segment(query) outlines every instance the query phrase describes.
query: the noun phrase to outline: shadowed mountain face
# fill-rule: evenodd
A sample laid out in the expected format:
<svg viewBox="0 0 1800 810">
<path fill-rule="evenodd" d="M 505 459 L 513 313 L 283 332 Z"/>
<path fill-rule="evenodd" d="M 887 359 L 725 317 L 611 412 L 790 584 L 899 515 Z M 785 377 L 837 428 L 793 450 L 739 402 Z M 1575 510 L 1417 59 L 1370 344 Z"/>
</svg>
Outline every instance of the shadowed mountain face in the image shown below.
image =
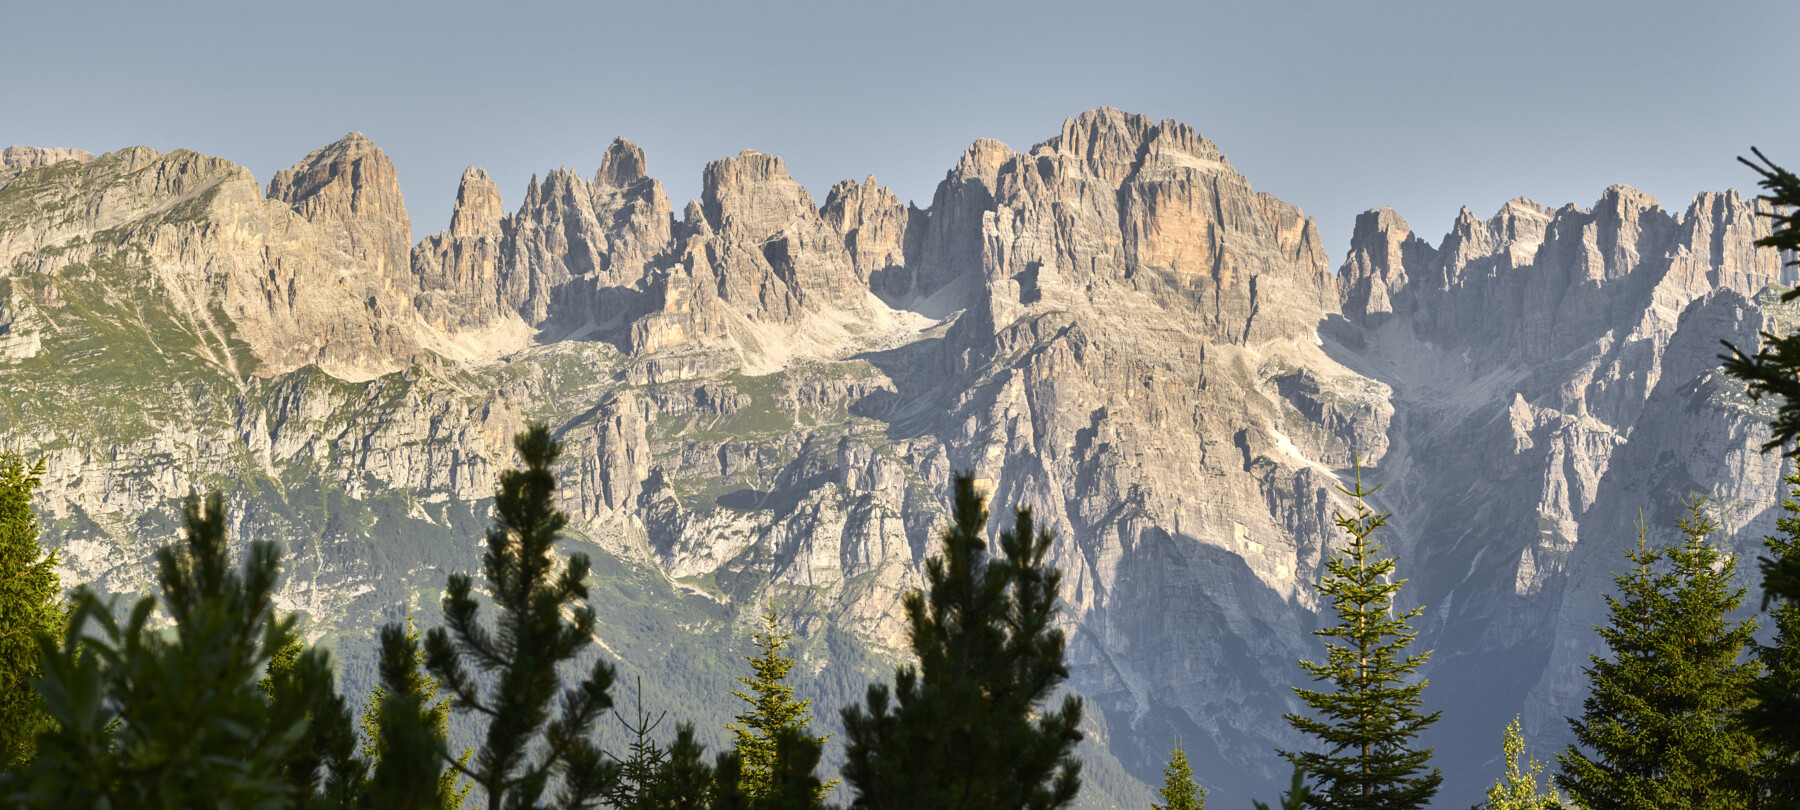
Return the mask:
<svg viewBox="0 0 1800 810">
<path fill-rule="evenodd" d="M 1640 508 L 1666 537 L 1682 498 L 1707 494 L 1730 547 L 1745 555 L 1772 526 L 1782 462 L 1759 454 L 1767 416 L 1716 370 L 1719 339 L 1753 346 L 1758 331 L 1795 323 L 1767 287 L 1781 281 L 1779 256 L 1753 247 L 1768 223 L 1735 192 L 1701 195 L 1678 215 L 1629 187 L 1608 188 L 1591 210 L 1514 200 L 1485 222 L 1465 211 L 1434 247 L 1387 208 L 1359 216 L 1350 252 L 1337 269 L 1300 209 L 1252 189 L 1214 144 L 1185 125 L 1097 109 L 1026 152 L 979 140 L 955 163 L 927 209 L 906 206 L 874 181 L 838 183 L 819 206 L 776 157 L 748 151 L 705 167 L 703 196 L 677 216 L 641 149 L 620 138 L 591 178 L 563 169 L 534 179 L 511 214 L 485 171 L 466 171 L 448 230 L 414 244 L 393 164 L 360 133 L 316 151 L 261 189 L 240 166 L 190 152 L 6 149 L 0 160 L 0 437 L 51 461 L 40 508 L 69 580 L 132 593 L 148 586 L 150 551 L 171 537 L 179 499 L 193 488 L 227 490 L 238 537 L 279 538 L 290 552 L 283 607 L 307 614 L 313 634 L 336 637 L 348 684 L 366 686 L 368 629 L 410 610 L 430 621 L 447 571 L 472 569 L 512 432 L 547 419 L 567 445 L 560 491 L 578 542 L 597 551 L 604 643 L 657 701 L 714 728 L 731 710 L 725 688 L 756 612 L 773 595 L 797 615 L 807 689 L 827 723 L 905 648 L 899 598 L 918 585 L 958 469 L 976 471 L 999 517 L 1025 505 L 1057 533 L 1074 687 L 1090 698 L 1090 805 L 1142 805 L 1170 744 L 1181 733 L 1201 779 L 1225 805 L 1274 794 L 1286 773 L 1272 749 L 1305 746 L 1282 722 L 1323 607 L 1315 590 L 1344 501 L 1334 488 L 1357 453 L 1383 487 L 1407 603 L 1427 605 L 1420 642 L 1434 648 L 1426 707 L 1446 710 L 1431 737 L 1447 777 L 1443 805 L 1472 802 L 1495 775 L 1501 726 L 1519 711 L 1540 758 L 1566 742 L 1607 587 Z"/>
</svg>

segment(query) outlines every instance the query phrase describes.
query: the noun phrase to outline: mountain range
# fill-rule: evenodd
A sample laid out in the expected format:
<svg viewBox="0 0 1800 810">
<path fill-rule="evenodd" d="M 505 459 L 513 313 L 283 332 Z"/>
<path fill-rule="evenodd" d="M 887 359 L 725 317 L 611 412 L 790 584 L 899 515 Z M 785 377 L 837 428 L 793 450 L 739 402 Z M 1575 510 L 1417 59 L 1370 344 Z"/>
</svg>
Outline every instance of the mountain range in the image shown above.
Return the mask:
<svg viewBox="0 0 1800 810">
<path fill-rule="evenodd" d="M 919 584 L 958 471 L 972 471 L 990 496 L 996 530 L 1024 505 L 1057 534 L 1073 688 L 1089 700 L 1088 806 L 1142 806 L 1177 734 L 1221 807 L 1273 796 L 1287 773 L 1273 749 L 1305 746 L 1284 721 L 1325 617 L 1316 586 L 1348 501 L 1335 488 L 1358 462 L 1393 519 L 1385 535 L 1430 658 L 1425 706 L 1445 713 L 1427 738 L 1447 776 L 1440 806 L 1472 802 L 1497 775 L 1501 727 L 1520 713 L 1532 751 L 1545 759 L 1568 742 L 1612 579 L 1640 516 L 1666 539 L 1685 500 L 1705 495 L 1724 544 L 1749 561 L 1773 526 L 1787 463 L 1761 451 L 1771 410 L 1718 370 L 1721 339 L 1743 347 L 1800 323 L 1776 290 L 1795 281 L 1777 253 L 1752 244 L 1769 233 L 1766 205 L 1732 191 L 1700 194 L 1678 212 L 1625 185 L 1605 189 L 1590 208 L 1513 199 L 1485 220 L 1464 209 L 1435 245 L 1386 207 L 1358 216 L 1347 256 L 1335 262 L 1300 208 L 1253 189 L 1215 144 L 1184 124 L 1098 108 L 1023 152 L 991 139 L 972 142 L 922 208 L 868 179 L 838 182 L 818 203 L 777 157 L 748 150 L 705 166 L 701 196 L 676 212 L 641 148 L 618 138 L 591 176 L 564 168 L 533 178 L 514 209 L 482 169 L 464 172 L 448 229 L 415 241 L 394 164 L 360 132 L 313 152 L 263 185 L 231 161 L 187 151 L 6 148 L 0 165 L 0 443 L 49 460 L 39 511 L 67 582 L 134 594 L 150 588 L 149 554 L 172 536 L 188 492 L 224 489 L 236 538 L 279 539 L 288 552 L 281 604 L 337 648 L 347 686 L 371 683 L 370 628 L 409 612 L 430 623 L 447 573 L 475 568 L 497 472 L 513 463 L 509 438 L 530 421 L 547 421 L 566 446 L 559 491 L 574 545 L 594 553 L 602 646 L 636 676 L 644 703 L 718 727 L 754 617 L 773 599 L 799 630 L 799 683 L 823 726 L 905 653 L 900 598 Z"/>
</svg>

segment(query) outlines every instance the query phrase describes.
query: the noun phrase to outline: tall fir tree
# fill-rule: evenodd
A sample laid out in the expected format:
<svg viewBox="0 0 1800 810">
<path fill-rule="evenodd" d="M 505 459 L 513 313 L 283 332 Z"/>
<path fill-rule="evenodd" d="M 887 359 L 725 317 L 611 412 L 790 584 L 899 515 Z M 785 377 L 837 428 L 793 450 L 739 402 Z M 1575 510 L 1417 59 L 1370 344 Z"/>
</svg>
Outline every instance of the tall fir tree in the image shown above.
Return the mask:
<svg viewBox="0 0 1800 810">
<path fill-rule="evenodd" d="M 558 574 L 551 554 L 567 519 L 553 504 L 556 484 L 552 469 L 562 449 L 541 423 L 516 436 L 515 446 L 526 466 L 501 474 L 495 503 L 496 524 L 487 534 L 483 570 L 498 617 L 490 624 L 482 622 L 469 575 L 451 574 L 443 601 L 446 627 L 433 628 L 426 637 L 426 668 L 453 697 L 454 710 L 478 716 L 485 728 L 471 765 L 451 764 L 485 792 L 489 809 L 536 806 L 554 777 L 560 785 L 551 808 L 590 807 L 614 784 L 620 771 L 591 740 L 595 723 L 612 705 L 613 666 L 597 657 L 590 671 L 569 688 L 560 688 L 562 667 L 594 642 L 595 612 L 586 602 L 589 561 L 585 554 L 572 553 Z"/>
<path fill-rule="evenodd" d="M 859 808 L 936 808 L 940 810 L 1047 810 L 1073 804 L 1080 787 L 1080 761 L 1075 755 L 1082 704 L 1078 697 L 1066 696 L 1059 710 L 1041 706 L 1067 677 L 1062 631 L 1052 629 L 1061 574 L 1045 561 L 1054 540 L 1049 531 L 1037 532 L 1029 509 L 1018 509 L 1012 529 L 1000 536 L 1001 557 L 990 556 L 983 536 L 989 515 L 970 475 L 958 475 L 951 525 L 942 533 L 942 551 L 926 563 L 926 591 L 909 593 L 903 601 L 916 664 L 897 668 L 893 685 L 871 685 L 864 704 L 843 710 L 847 761 L 841 770 Z"/>
<path fill-rule="evenodd" d="M 40 676 L 38 634 L 57 636 L 67 615 L 55 566 L 56 554 L 40 548 L 36 516 L 29 505 L 45 471 L 43 459 L 29 465 L 15 450 L 0 451 L 0 770 L 24 768 L 35 755 L 37 736 L 52 726 L 38 692 L 29 685 Z"/>
<path fill-rule="evenodd" d="M 1442 778 L 1436 767 L 1426 771 L 1433 749 L 1413 747 L 1415 738 L 1441 715 L 1419 713 L 1426 680 L 1409 683 L 1430 652 L 1407 654 L 1416 636 L 1408 623 L 1422 613 L 1423 606 L 1398 614 L 1393 602 L 1405 579 L 1392 579 L 1397 560 L 1380 556 L 1384 548 L 1370 537 L 1388 522 L 1388 512 L 1374 513 L 1364 500 L 1380 488 L 1365 489 L 1359 460 L 1355 465 L 1355 488 L 1338 488 L 1356 501 L 1354 515 L 1337 514 L 1335 523 L 1349 535 L 1349 545 L 1330 558 L 1320 593 L 1331 598 L 1339 623 L 1313 633 L 1326 640 L 1326 662 L 1299 662 L 1314 681 L 1331 684 L 1333 692 L 1295 688 L 1295 692 L 1318 716 L 1285 715 L 1292 727 L 1316 739 L 1327 749 L 1322 752 L 1279 752 L 1318 783 L 1306 798 L 1307 806 L 1324 810 L 1409 810 L 1424 807 L 1434 796 Z"/>
<path fill-rule="evenodd" d="M 1637 546 L 1626 555 L 1635 567 L 1615 579 L 1620 596 L 1608 595 L 1609 624 L 1598 629 L 1611 659 L 1592 656 L 1583 716 L 1569 721 L 1577 741 L 1560 754 L 1557 784 L 1588 810 L 1644 810 L 1672 807 L 1706 810 L 1748 807 L 1757 791 L 1754 769 L 1759 755 L 1757 742 L 1734 717 L 1748 697 L 1761 665 L 1743 655 L 1752 643 L 1755 620 L 1731 621 L 1746 591 L 1734 584 L 1735 561 L 1714 548 L 1708 538 L 1715 529 L 1697 499 L 1679 523 L 1684 542 L 1657 549 L 1648 544 L 1649 527 L 1639 520 Z"/>
<path fill-rule="evenodd" d="M 1758 647 L 1758 655 L 1765 671 L 1753 687 L 1754 697 L 1745 716 L 1751 728 L 1760 735 L 1766 753 L 1760 769 L 1766 790 L 1775 807 L 1800 807 L 1800 589 L 1783 595 L 1780 588 L 1769 588 L 1766 576 L 1762 607 L 1768 612 L 1775 631 L 1770 644 Z M 1763 559 L 1764 572 L 1773 573 L 1780 564 L 1800 565 L 1800 474 L 1790 473 L 1785 479 L 1790 489 L 1781 502 L 1785 514 L 1776 521 L 1779 534 L 1764 538 L 1770 556 Z"/>
<path fill-rule="evenodd" d="M 734 749 L 741 761 L 740 777 L 744 793 L 755 800 L 772 795 L 774 774 L 782 767 L 777 758 L 777 740 L 783 730 L 810 737 L 810 700 L 797 700 L 786 679 L 796 663 L 785 652 L 793 633 L 782 627 L 772 598 L 767 611 L 762 617 L 763 627 L 751 637 L 760 654 L 745 659 L 751 666 L 753 677 L 738 676 L 738 680 L 750 691 L 733 691 L 732 695 L 749 705 L 726 727 L 734 737 Z M 825 784 L 820 787 L 821 798 L 832 784 Z M 811 737 L 822 745 L 826 737 Z"/>
<path fill-rule="evenodd" d="M 136 603 L 121 625 L 110 607 L 84 588 L 77 591 L 65 630 L 58 639 L 39 637 L 44 673 L 37 685 L 56 727 L 40 738 L 39 756 L 16 787 L 12 805 L 37 808 L 94 807 L 287 807 L 305 800 L 296 783 L 313 790 L 316 774 L 293 768 L 298 757 L 310 757 L 318 738 L 308 736 L 315 707 L 331 707 L 331 666 L 323 649 L 301 648 L 283 668 L 272 695 L 258 686 L 267 664 L 295 638 L 293 617 L 278 617 L 271 600 L 279 577 L 278 554 L 270 542 L 249 542 L 241 570 L 230 566 L 223 499 L 213 494 L 203 505 L 197 497 L 187 500 L 185 543 L 160 549 L 156 556 L 166 630 L 152 622 L 157 601 L 147 596 Z M 351 761 L 344 772 L 324 775 L 328 786 L 356 780 L 361 764 Z"/>
<path fill-rule="evenodd" d="M 1164 786 L 1158 791 L 1165 804 L 1152 804 L 1152 810 L 1204 810 L 1206 791 L 1195 783 L 1188 759 L 1178 737 L 1170 759 L 1164 770 Z"/>
<path fill-rule="evenodd" d="M 1500 779 L 1488 789 L 1485 801 L 1477 810 L 1556 810 L 1563 806 L 1562 796 L 1552 788 L 1547 794 L 1540 789 L 1539 781 L 1544 765 L 1525 753 L 1520 719 L 1516 716 L 1506 727 L 1503 734 L 1502 750 L 1505 769 Z"/>
</svg>

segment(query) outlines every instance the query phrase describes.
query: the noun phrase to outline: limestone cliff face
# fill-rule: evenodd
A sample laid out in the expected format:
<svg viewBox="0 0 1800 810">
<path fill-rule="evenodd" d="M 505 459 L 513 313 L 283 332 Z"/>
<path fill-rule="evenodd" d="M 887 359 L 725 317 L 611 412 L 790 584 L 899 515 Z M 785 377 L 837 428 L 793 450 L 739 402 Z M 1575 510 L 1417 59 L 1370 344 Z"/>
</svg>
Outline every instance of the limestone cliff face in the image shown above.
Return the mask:
<svg viewBox="0 0 1800 810">
<path fill-rule="evenodd" d="M 560 168 L 533 180 L 511 212 L 485 171 L 464 173 L 448 230 L 413 243 L 393 164 L 360 134 L 316 151 L 261 189 L 242 167 L 197 153 L 6 151 L 0 196 L 0 438 L 51 459 L 42 508 L 70 579 L 135 591 L 189 488 L 229 489 L 237 534 L 281 539 L 292 558 L 283 604 L 350 639 L 402 603 L 424 611 L 447 571 L 471 569 L 509 436 L 531 420 L 548 421 L 566 445 L 559 494 L 576 542 L 601 554 L 604 582 L 644 612 L 605 631 L 619 656 L 658 659 L 666 649 L 631 633 L 636 620 L 689 609 L 714 618 L 682 626 L 702 640 L 730 634 L 774 594 L 794 611 L 809 662 L 901 653 L 900 602 L 932 553 L 956 471 L 971 469 L 992 494 L 995 529 L 1027 505 L 1058 537 L 1074 683 L 1106 726 L 1104 755 L 1153 780 L 1171 733 L 1181 733 L 1219 802 L 1265 795 L 1283 775 L 1271 749 L 1303 744 L 1281 720 L 1322 610 L 1316 589 L 1353 452 L 1380 482 L 1408 600 L 1428 607 L 1421 642 L 1435 648 L 1427 704 L 1451 709 L 1435 738 L 1451 801 L 1476 800 L 1498 728 L 1520 710 L 1541 758 L 1561 742 L 1613 570 L 1640 506 L 1662 532 L 1681 497 L 1712 496 L 1727 544 L 1746 554 L 1770 524 L 1783 463 L 1758 453 L 1767 416 L 1715 370 L 1718 339 L 1749 345 L 1800 320 L 1769 293 L 1780 258 L 1751 244 L 1768 230 L 1760 204 L 1731 193 L 1701 195 L 1679 214 L 1622 185 L 1587 209 L 1513 200 L 1487 220 L 1464 211 L 1434 244 L 1387 208 L 1359 216 L 1349 253 L 1334 275 L 1314 225 L 1294 206 L 1254 190 L 1214 144 L 1186 125 L 1101 108 L 1023 152 L 989 139 L 972 143 L 924 209 L 906 206 L 873 179 L 834 185 L 820 206 L 776 157 L 748 151 L 705 167 L 702 196 L 677 217 L 640 148 L 619 138 L 591 176 Z"/>
</svg>

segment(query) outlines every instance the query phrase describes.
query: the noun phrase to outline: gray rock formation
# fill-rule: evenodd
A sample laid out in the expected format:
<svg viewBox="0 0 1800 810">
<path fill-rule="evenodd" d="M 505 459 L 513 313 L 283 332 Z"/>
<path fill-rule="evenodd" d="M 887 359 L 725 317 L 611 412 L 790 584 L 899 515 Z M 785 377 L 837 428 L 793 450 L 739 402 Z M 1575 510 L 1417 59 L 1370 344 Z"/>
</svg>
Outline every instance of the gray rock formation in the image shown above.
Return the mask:
<svg viewBox="0 0 1800 810">
<path fill-rule="evenodd" d="M 1334 275 L 1315 227 L 1296 207 L 1254 190 L 1213 143 L 1186 126 L 1102 108 L 1067 121 L 1058 135 L 1021 153 L 995 141 L 975 141 L 920 210 L 870 180 L 837 184 L 819 207 L 776 157 L 748 151 L 705 167 L 702 196 L 677 216 L 640 148 L 617 139 L 592 177 L 563 168 L 534 179 L 511 214 L 484 171 L 465 172 L 448 230 L 414 243 L 392 163 L 359 134 L 315 152 L 260 190 L 245 170 L 217 158 L 136 148 L 97 157 L 8 150 L 0 201 L 0 437 L 51 460 L 41 508 L 69 578 L 135 592 L 189 488 L 227 488 L 238 535 L 279 538 L 290 551 L 284 605 L 340 639 L 352 673 L 368 628 L 409 608 L 428 616 L 446 572 L 474 567 L 496 473 L 511 462 L 507 438 L 530 420 L 548 420 L 566 443 L 561 494 L 576 543 L 597 553 L 604 642 L 667 704 L 706 723 L 723 717 L 721 660 L 771 595 L 795 612 L 810 695 L 839 706 L 905 649 L 898 602 L 920 579 L 957 470 L 973 470 L 992 494 L 996 517 L 1027 505 L 1058 535 L 1074 686 L 1091 700 L 1093 805 L 1142 803 L 1141 779 L 1155 779 L 1171 733 L 1182 733 L 1216 802 L 1269 796 L 1284 774 L 1271 749 L 1305 744 L 1282 723 L 1322 609 L 1315 586 L 1345 501 L 1335 488 L 1357 454 L 1380 482 L 1408 600 L 1428 606 L 1421 641 L 1435 648 L 1426 702 L 1447 712 L 1433 738 L 1449 779 L 1445 802 L 1475 800 L 1505 721 L 1521 710 L 1540 758 L 1565 741 L 1607 586 L 1639 507 L 1662 529 L 1683 496 L 1712 496 L 1728 544 L 1743 555 L 1771 525 L 1782 462 L 1759 454 L 1767 416 L 1716 370 L 1717 344 L 1798 322 L 1767 289 L 1782 276 L 1778 257 L 1751 244 L 1768 229 L 1760 204 L 1731 193 L 1702 195 L 1678 215 L 1628 187 L 1608 188 L 1591 210 L 1514 200 L 1484 221 L 1465 211 L 1434 246 L 1387 208 L 1359 216 L 1348 255 Z"/>
</svg>

